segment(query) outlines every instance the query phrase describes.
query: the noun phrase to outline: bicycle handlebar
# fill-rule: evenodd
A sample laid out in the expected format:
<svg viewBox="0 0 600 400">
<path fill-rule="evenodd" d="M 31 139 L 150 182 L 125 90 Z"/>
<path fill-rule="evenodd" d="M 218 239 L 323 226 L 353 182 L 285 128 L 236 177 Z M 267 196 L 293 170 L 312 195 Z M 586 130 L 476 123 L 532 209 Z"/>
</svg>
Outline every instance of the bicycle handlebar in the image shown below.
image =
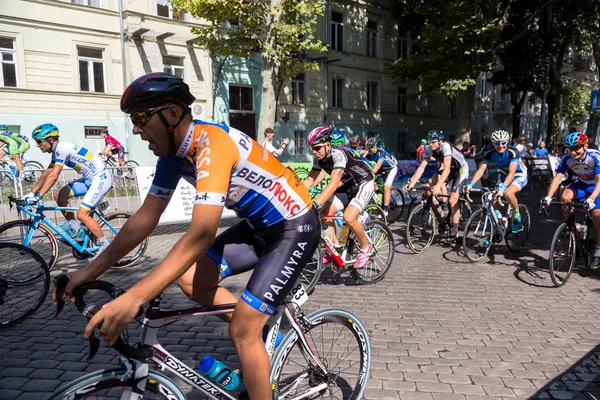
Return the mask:
<svg viewBox="0 0 600 400">
<path fill-rule="evenodd" d="M 90 319 L 100 309 L 95 305 L 85 305 L 84 296 L 91 290 L 100 290 L 106 293 L 113 299 L 125 293 L 125 291 L 116 287 L 111 283 L 104 281 L 95 281 L 76 287 L 73 291 L 73 297 L 75 297 L 75 305 L 80 313 Z M 120 336 L 112 346 L 117 352 L 128 358 L 142 360 L 152 358 L 153 352 L 151 348 L 138 348 L 128 345 Z M 57 310 L 56 317 L 63 310 L 65 302 L 63 298 L 64 293 L 69 280 L 67 274 L 59 274 L 53 281 L 56 287 Z M 87 360 L 91 360 L 94 357 L 98 350 L 100 343 L 99 339 L 92 333 L 89 338 L 90 344 L 90 353 Z M 136 318 L 140 316 L 144 312 L 141 307 Z"/>
</svg>

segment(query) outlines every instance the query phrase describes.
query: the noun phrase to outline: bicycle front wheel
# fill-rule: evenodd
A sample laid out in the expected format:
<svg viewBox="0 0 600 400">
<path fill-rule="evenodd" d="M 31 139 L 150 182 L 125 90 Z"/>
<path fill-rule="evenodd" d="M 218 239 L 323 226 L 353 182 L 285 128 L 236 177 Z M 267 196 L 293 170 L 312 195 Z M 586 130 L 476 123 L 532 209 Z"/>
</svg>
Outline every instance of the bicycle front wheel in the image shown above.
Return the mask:
<svg viewBox="0 0 600 400">
<path fill-rule="evenodd" d="M 472 262 L 478 262 L 486 256 L 492 244 L 493 236 L 492 222 L 488 215 L 486 210 L 482 208 L 473 213 L 467 222 L 463 234 L 463 251 L 468 260 Z"/>
<path fill-rule="evenodd" d="M 566 229 L 568 224 L 564 223 L 559 226 L 555 232 L 550 249 L 549 256 L 549 269 L 551 280 L 556 287 L 564 286 L 571 274 L 576 261 L 576 248 L 575 237 L 573 233 L 570 229 Z"/>
<path fill-rule="evenodd" d="M 108 214 L 105 218 L 108 224 L 101 220 L 99 223 L 105 237 L 110 241 L 114 240 L 120 230 L 126 222 L 133 214 L 122 211 L 119 211 Z M 135 248 L 127 254 L 111 267 L 115 269 L 121 269 L 131 267 L 142 257 L 146 250 L 148 243 L 148 238 L 146 238 Z"/>
<path fill-rule="evenodd" d="M 28 161 L 23 164 L 23 170 L 20 174 L 20 179 L 29 183 L 37 181 L 37 178 L 39 178 L 44 170 L 44 168 L 39 162 L 33 161 Z"/>
<path fill-rule="evenodd" d="M 319 245 L 316 249 L 312 257 L 302 270 L 299 279 L 302 284 L 309 295 L 312 294 L 319 280 L 323 270 L 322 259 L 321 246 Z"/>
<path fill-rule="evenodd" d="M 128 180 L 135 180 L 136 177 L 135 173 L 136 169 L 139 165 L 136 161 L 130 160 L 129 161 L 125 161 L 125 170 L 127 175 L 124 177 Z"/>
<path fill-rule="evenodd" d="M 43 303 L 48 293 L 50 285 L 50 276 L 45 261 L 33 250 L 19 244 L 6 242 L 0 244 L 0 282 L 0 328 L 4 328 L 21 322 L 33 315 Z"/>
<path fill-rule="evenodd" d="M 437 220 L 431 208 L 429 207 L 425 207 L 424 204 L 420 204 L 411 211 L 407 221 L 406 234 L 409 248 L 415 253 L 419 254 L 424 252 L 429 248 L 433 241 L 437 230 Z"/>
<path fill-rule="evenodd" d="M 368 241 L 372 248 L 372 255 L 368 264 L 364 267 L 360 269 L 351 268 L 351 273 L 353 278 L 363 283 L 375 283 L 383 279 L 392 264 L 395 252 L 395 246 L 393 236 L 391 231 L 385 224 L 380 221 L 367 221 L 364 226 Z M 356 255 L 360 250 L 359 241 L 355 241 L 357 247 L 355 250 Z"/>
<path fill-rule="evenodd" d="M 0 243 L 5 242 L 17 243 L 33 249 L 44 259 L 47 264 L 48 270 L 52 271 L 56 264 L 58 256 L 58 243 L 56 237 L 52 231 L 45 226 L 40 224 L 27 244 L 25 242 L 26 236 L 30 229 L 32 224 L 30 220 L 14 220 L 6 223 L 0 226 Z"/>
<path fill-rule="evenodd" d="M 62 386 L 54 392 L 48 400 L 70 399 L 84 399 L 88 400 L 101 399 L 121 399 L 123 394 L 127 393 L 131 393 L 132 388 L 137 385 L 137 380 L 134 378 L 124 381 L 120 380 L 127 371 L 123 368 L 116 369 L 102 370 L 90 373 Z M 146 381 L 145 390 L 143 394 L 143 399 L 179 400 L 177 399 L 185 400 L 186 398 L 182 391 L 168 377 L 154 370 L 150 370 Z"/>
<path fill-rule="evenodd" d="M 516 252 L 520 251 L 527 241 L 530 232 L 531 222 L 530 214 L 528 208 L 523 204 L 519 204 L 519 210 L 521 217 L 521 226 L 519 230 L 512 232 L 513 219 L 512 215 L 509 221 L 509 229 L 512 229 L 506 236 L 506 242 L 507 246 L 511 251 Z"/>
<path fill-rule="evenodd" d="M 339 399 L 360 399 L 366 387 L 370 371 L 371 359 L 370 344 L 367 331 L 357 317 L 343 310 L 337 309 L 327 309 L 316 312 L 305 318 L 302 324 L 304 337 L 310 349 L 305 348 L 302 341 L 294 330 L 290 331 L 283 340 L 271 364 L 272 399 L 310 398 L 323 397 Z M 328 369 L 326 374 L 309 359 L 311 353 Z"/>
</svg>

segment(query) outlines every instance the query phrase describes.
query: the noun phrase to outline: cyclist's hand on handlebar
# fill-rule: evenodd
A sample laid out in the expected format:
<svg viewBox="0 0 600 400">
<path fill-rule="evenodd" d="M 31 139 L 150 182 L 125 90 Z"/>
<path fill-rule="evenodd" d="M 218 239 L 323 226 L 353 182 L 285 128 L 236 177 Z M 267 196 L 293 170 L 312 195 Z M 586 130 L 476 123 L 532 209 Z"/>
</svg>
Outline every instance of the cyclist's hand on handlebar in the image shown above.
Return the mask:
<svg viewBox="0 0 600 400">
<path fill-rule="evenodd" d="M 64 296 L 70 298 L 70 301 L 74 303 L 75 299 L 72 295 L 73 291 L 76 287 L 80 286 L 86 283 L 92 282 L 96 279 L 93 277 L 88 275 L 85 268 L 75 271 L 70 272 L 66 274 L 69 279 L 69 281 L 65 289 L 64 288 Z M 57 293 L 57 289 L 55 285 L 52 295 L 53 303 L 57 307 L 59 293 Z M 63 293 L 60 293 L 62 297 Z"/>
<path fill-rule="evenodd" d="M 552 197 L 547 196 L 542 200 L 542 204 L 547 207 L 548 205 L 549 207 L 552 201 Z"/>
<path fill-rule="evenodd" d="M 404 186 L 403 191 L 405 193 L 409 193 L 412 188 L 412 186 L 408 183 Z"/>
<path fill-rule="evenodd" d="M 470 184 L 465 185 L 464 190 L 465 195 L 468 195 L 471 191 L 473 188 L 473 183 L 468 183 Z"/>
<path fill-rule="evenodd" d="M 118 339 L 120 334 L 125 328 L 137 315 L 142 305 L 137 302 L 133 295 L 128 292 L 106 304 L 90 319 L 84 331 L 84 336 L 87 338 L 92 335 L 95 328 L 101 324 L 99 331 L 107 343 L 114 344 Z"/>
<path fill-rule="evenodd" d="M 441 193 L 441 187 L 439 185 L 435 185 L 432 189 L 432 194 L 437 196 L 438 195 Z"/>
<path fill-rule="evenodd" d="M 591 210 L 595 208 L 596 206 L 595 200 L 588 197 L 589 198 L 586 198 L 584 202 L 584 206 L 589 210 Z"/>
</svg>

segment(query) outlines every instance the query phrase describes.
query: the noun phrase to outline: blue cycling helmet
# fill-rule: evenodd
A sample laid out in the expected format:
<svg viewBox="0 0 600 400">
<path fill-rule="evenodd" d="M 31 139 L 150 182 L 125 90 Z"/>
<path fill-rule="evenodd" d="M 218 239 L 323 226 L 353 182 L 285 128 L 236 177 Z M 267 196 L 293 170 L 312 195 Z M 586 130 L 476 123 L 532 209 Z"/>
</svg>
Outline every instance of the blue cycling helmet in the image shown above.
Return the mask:
<svg viewBox="0 0 600 400">
<path fill-rule="evenodd" d="M 588 138 L 585 132 L 573 132 L 569 134 L 568 134 L 565 140 L 566 146 L 570 147 L 580 145 L 582 145 L 588 142 Z"/>
<path fill-rule="evenodd" d="M 0 132 L 8 131 L 8 126 L 4 124 L 0 125 Z"/>
<path fill-rule="evenodd" d="M 432 130 L 428 132 L 427 136 L 427 140 L 430 141 L 443 140 L 444 138 L 443 131 L 439 130 Z"/>
<path fill-rule="evenodd" d="M 37 141 L 41 141 L 51 137 L 59 137 L 59 130 L 55 125 L 50 123 L 46 123 L 39 126 L 34 129 L 32 133 L 32 138 Z"/>
<path fill-rule="evenodd" d="M 344 144 L 345 138 L 344 134 L 340 131 L 336 130 L 332 132 L 330 136 L 330 140 L 331 144 L 335 146 Z"/>
</svg>

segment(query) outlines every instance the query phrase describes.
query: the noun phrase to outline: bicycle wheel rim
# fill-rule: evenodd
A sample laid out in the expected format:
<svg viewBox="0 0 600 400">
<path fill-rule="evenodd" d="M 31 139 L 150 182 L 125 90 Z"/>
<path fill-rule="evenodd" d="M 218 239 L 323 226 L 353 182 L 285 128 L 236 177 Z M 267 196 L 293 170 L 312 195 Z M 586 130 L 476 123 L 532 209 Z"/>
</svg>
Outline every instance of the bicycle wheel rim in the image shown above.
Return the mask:
<svg viewBox="0 0 600 400">
<path fill-rule="evenodd" d="M 297 397 L 308 391 L 313 387 L 320 384 L 327 383 L 327 387 L 320 393 L 321 397 L 326 397 L 342 399 L 360 399 L 366 387 L 369 374 L 371 357 L 369 340 L 367 331 L 355 316 L 345 311 L 331 309 L 319 311 L 307 317 L 310 322 L 308 328 L 303 329 L 304 336 L 315 356 L 326 366 L 329 377 L 324 377 L 315 367 L 311 367 L 304 356 L 299 339 L 295 331 L 290 332 L 284 339 L 278 350 L 271 367 L 271 378 L 273 395 L 274 399 Z M 308 375 L 303 378 L 303 373 Z"/>
<path fill-rule="evenodd" d="M 365 209 L 369 217 L 369 220 L 380 221 L 381 221 L 385 224 L 387 224 L 387 218 L 386 218 L 384 210 L 379 206 L 374 204 L 369 204 Z"/>
<path fill-rule="evenodd" d="M 322 255 L 320 246 L 317 246 L 312 258 L 305 266 L 302 270 L 298 279 L 300 280 L 309 295 L 312 294 L 317 285 L 319 280 L 322 273 L 323 266 L 322 265 Z"/>
<path fill-rule="evenodd" d="M 557 287 L 563 286 L 568 281 L 576 261 L 576 253 L 575 238 L 573 232 L 567 228 L 566 223 L 562 223 L 557 229 L 554 235 L 549 254 L 549 271 L 552 282 Z"/>
<path fill-rule="evenodd" d="M 382 280 L 392 264 L 395 252 L 395 246 L 392 234 L 388 227 L 379 221 L 370 221 L 365 224 L 365 231 L 373 252 L 370 260 L 365 267 L 358 269 L 352 269 L 351 272 L 354 278 L 365 283 L 374 283 Z M 357 240 L 355 252 L 361 251 Z"/>
<path fill-rule="evenodd" d="M 531 220 L 529 211 L 527 207 L 523 204 L 519 204 L 519 211 L 521 215 L 521 230 L 515 233 L 511 232 L 507 234 L 505 239 L 507 246 L 511 251 L 516 252 L 520 251 L 527 241 L 530 232 L 531 224 Z M 512 229 L 512 221 L 513 217 L 511 216 L 508 227 Z"/>
<path fill-rule="evenodd" d="M 110 241 L 114 240 L 114 239 L 124 224 L 133 214 L 126 212 L 115 212 L 106 216 L 105 218 L 113 229 L 101 221 L 100 226 L 106 238 Z M 144 254 L 147 248 L 148 242 L 148 238 L 146 238 L 136 247 L 112 266 L 113 269 L 127 268 L 133 266 Z M 95 241 L 98 240 L 94 238 Z"/>
<path fill-rule="evenodd" d="M 420 204 L 412 210 L 407 221 L 406 234 L 409 248 L 415 253 L 419 254 L 425 252 L 431 245 L 435 236 L 437 225 L 437 221 L 433 213 L 430 208 Z"/>
<path fill-rule="evenodd" d="M 50 276 L 45 261 L 36 253 L 32 250 L 19 244 L 13 243 L 0 243 L 0 279 L 0 328 L 4 328 L 21 322 L 33 315 L 43 303 L 48 293 L 50 285 Z"/>
<path fill-rule="evenodd" d="M 480 209 L 473 213 L 467 222 L 463 234 L 463 251 L 468 260 L 472 262 L 478 262 L 486 256 L 492 244 L 493 235 L 492 224 L 491 220 L 488 217 L 485 209 Z"/>
<path fill-rule="evenodd" d="M 45 226 L 40 224 L 33 235 L 26 247 L 32 248 L 38 254 L 43 258 L 47 265 L 49 271 L 52 271 L 56 264 L 58 257 L 58 243 L 53 233 Z M 14 220 L 6 223 L 0 226 L 0 243 L 7 242 L 23 244 L 25 237 L 31 226 L 31 221 L 27 220 Z"/>
</svg>

